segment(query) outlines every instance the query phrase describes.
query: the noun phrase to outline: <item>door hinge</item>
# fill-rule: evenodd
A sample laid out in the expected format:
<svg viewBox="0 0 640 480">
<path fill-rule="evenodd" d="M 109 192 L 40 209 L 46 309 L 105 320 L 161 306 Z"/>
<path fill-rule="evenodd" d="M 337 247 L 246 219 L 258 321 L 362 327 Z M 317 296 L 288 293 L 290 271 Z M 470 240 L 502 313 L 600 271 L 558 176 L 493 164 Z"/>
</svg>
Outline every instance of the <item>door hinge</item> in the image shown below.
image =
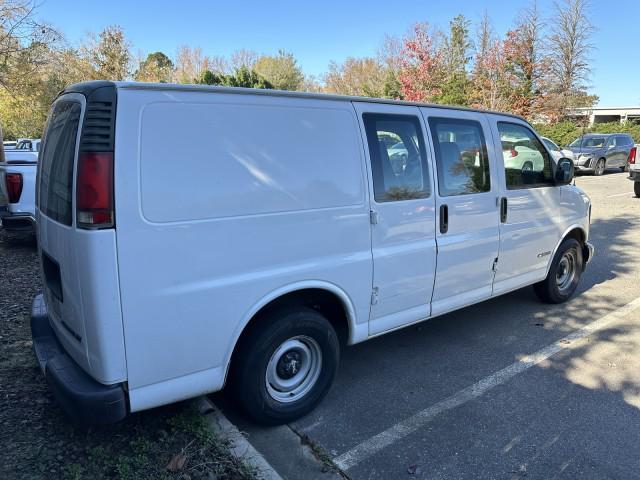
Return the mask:
<svg viewBox="0 0 640 480">
<path fill-rule="evenodd" d="M 495 272 L 496 272 L 498 268 L 497 269 L 498 261 L 498 257 L 496 257 L 493 262 L 492 267 L 492 271 Z"/>
<path fill-rule="evenodd" d="M 378 223 L 378 212 L 374 211 L 375 210 L 370 210 L 370 223 L 374 225 Z"/>
<path fill-rule="evenodd" d="M 371 305 L 376 305 L 378 302 L 378 294 L 379 290 L 378 287 L 374 287 L 372 291 L 371 298 Z"/>
</svg>

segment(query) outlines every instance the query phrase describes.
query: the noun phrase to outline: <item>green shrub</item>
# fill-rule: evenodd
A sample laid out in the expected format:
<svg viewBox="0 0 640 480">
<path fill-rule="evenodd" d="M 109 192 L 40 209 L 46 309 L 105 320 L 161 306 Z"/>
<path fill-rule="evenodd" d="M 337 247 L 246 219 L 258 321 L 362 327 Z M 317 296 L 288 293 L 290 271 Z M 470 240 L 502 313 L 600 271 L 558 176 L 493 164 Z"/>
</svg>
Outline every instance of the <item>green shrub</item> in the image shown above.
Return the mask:
<svg viewBox="0 0 640 480">
<path fill-rule="evenodd" d="M 538 124 L 534 125 L 537 132 L 542 136 L 548 137 L 560 146 L 566 146 L 579 137 L 584 133 L 625 133 L 630 134 L 636 143 L 640 143 L 640 124 L 629 122 L 623 123 L 615 122 L 601 123 L 595 124 L 591 127 L 584 128 L 572 121 L 567 120 L 553 124 Z"/>
</svg>

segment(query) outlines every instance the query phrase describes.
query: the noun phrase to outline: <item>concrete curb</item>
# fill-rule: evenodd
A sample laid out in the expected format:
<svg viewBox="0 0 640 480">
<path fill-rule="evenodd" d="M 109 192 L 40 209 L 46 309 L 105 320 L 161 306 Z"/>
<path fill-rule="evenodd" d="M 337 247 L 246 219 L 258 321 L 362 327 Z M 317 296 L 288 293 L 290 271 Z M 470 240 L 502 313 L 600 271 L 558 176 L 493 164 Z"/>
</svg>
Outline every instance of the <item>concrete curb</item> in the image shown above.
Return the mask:
<svg viewBox="0 0 640 480">
<path fill-rule="evenodd" d="M 206 397 L 202 397 L 195 402 L 199 411 L 205 418 L 209 426 L 218 434 L 231 441 L 231 453 L 237 458 L 242 460 L 255 468 L 257 472 L 257 478 L 263 480 L 284 480 L 277 472 L 253 446 L 249 442 L 242 434 L 210 400 Z"/>
</svg>

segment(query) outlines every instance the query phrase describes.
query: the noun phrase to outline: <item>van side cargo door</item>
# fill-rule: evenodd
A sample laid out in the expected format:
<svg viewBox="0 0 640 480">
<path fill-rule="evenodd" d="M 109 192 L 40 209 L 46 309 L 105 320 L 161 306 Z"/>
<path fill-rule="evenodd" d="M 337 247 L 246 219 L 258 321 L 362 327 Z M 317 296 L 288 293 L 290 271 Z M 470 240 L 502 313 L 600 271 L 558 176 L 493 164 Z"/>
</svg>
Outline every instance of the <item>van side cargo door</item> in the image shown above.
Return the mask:
<svg viewBox="0 0 640 480">
<path fill-rule="evenodd" d="M 372 247 L 374 267 L 373 290 L 369 330 L 370 336 L 426 318 L 431 314 L 430 304 L 435 270 L 436 253 L 435 232 L 435 204 L 433 192 L 432 174 L 425 141 L 426 137 L 419 109 L 413 107 L 357 102 L 353 103 L 358 114 L 370 169 L 370 203 L 372 214 Z"/>
<path fill-rule="evenodd" d="M 438 249 L 437 268 L 432 301 L 432 315 L 438 315 L 491 297 L 499 246 L 498 184 L 492 154 L 491 135 L 486 117 L 482 114 L 459 110 L 436 108 L 421 108 L 428 127 L 435 160 L 436 187 L 437 243 Z"/>
</svg>

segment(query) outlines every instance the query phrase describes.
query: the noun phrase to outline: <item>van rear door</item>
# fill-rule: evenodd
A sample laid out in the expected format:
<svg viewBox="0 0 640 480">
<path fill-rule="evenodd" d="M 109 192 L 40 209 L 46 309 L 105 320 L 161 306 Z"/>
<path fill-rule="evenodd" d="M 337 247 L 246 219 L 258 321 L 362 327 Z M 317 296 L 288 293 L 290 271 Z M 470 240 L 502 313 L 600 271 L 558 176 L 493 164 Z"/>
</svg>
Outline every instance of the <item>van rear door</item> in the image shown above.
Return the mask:
<svg viewBox="0 0 640 480">
<path fill-rule="evenodd" d="M 126 376 L 116 255 L 115 229 L 94 229 L 80 228 L 76 219 L 76 191 L 79 187 L 86 196 L 87 185 L 77 185 L 78 156 L 88 149 L 111 149 L 109 155 L 113 156 L 113 124 L 115 120 L 115 102 L 97 102 L 94 98 L 99 91 L 109 87 L 115 99 L 115 86 L 106 87 L 62 94 L 53 104 L 45 132 L 41 160 L 38 167 L 37 210 L 38 236 L 45 297 L 51 324 L 60 342 L 72 358 L 95 379 L 106 384 L 124 381 Z M 106 123 L 106 128 L 95 128 L 101 123 Z"/>
</svg>

